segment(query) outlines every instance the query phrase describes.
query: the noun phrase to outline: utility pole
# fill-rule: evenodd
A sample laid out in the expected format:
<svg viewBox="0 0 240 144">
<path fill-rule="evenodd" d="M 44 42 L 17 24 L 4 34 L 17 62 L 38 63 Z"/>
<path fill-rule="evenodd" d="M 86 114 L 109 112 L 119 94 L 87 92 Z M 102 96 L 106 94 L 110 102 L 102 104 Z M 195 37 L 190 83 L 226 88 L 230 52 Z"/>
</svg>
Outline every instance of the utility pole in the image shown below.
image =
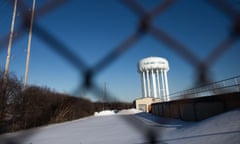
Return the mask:
<svg viewBox="0 0 240 144">
<path fill-rule="evenodd" d="M 24 91 L 27 87 L 28 77 L 29 66 L 30 54 L 31 45 L 32 33 L 33 22 L 34 18 L 35 6 L 35 0 L 33 0 L 32 10 L 30 24 L 29 32 L 28 45 L 27 55 L 26 62 L 25 76 L 24 83 Z"/>
<path fill-rule="evenodd" d="M 17 0 L 15 0 L 14 3 L 13 15 L 12 17 L 11 28 L 9 37 L 8 50 L 6 60 L 4 73 L 3 84 L 2 88 L 3 90 L 3 95 L 5 95 L 5 93 L 8 81 L 9 65 L 10 62 L 11 52 L 12 43 L 14 31 L 14 27 L 16 14 L 17 4 Z"/>
<path fill-rule="evenodd" d="M 6 94 L 8 82 L 9 62 L 10 64 L 11 51 L 13 35 L 14 31 L 14 27 L 16 14 L 17 4 L 17 0 L 15 0 L 14 3 L 13 14 L 12 18 L 11 27 L 9 38 L 8 49 L 6 60 L 5 68 L 3 78 L 2 91 L 0 93 L 3 95 L 0 95 L 0 122 L 3 118 L 4 120 L 5 111 L 6 99 L 7 101 Z"/>
</svg>

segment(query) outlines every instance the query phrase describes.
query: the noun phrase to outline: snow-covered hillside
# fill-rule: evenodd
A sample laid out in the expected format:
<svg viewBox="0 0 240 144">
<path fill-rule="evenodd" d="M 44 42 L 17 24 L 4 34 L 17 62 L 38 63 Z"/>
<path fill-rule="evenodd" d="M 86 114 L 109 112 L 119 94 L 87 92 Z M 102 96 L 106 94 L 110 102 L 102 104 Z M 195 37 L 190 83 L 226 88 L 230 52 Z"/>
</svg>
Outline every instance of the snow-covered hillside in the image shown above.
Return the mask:
<svg viewBox="0 0 240 144">
<path fill-rule="evenodd" d="M 204 143 L 217 144 L 222 143 L 235 144 L 240 143 L 240 109 L 236 110 L 219 115 L 200 122 L 184 122 L 180 120 L 173 119 L 161 118 L 145 113 L 140 112 L 131 108 L 130 110 L 124 110 L 114 114 L 114 111 L 106 111 L 98 113 L 93 116 L 69 122 L 47 126 L 19 132 L 0 135 L 0 143 L 3 144 L 15 143 L 32 144 L 51 144 L 55 143 L 62 144 L 115 144 L 133 143 L 135 144 L 146 143 L 150 143 L 154 138 L 156 143 L 175 144 L 200 144 Z"/>
</svg>

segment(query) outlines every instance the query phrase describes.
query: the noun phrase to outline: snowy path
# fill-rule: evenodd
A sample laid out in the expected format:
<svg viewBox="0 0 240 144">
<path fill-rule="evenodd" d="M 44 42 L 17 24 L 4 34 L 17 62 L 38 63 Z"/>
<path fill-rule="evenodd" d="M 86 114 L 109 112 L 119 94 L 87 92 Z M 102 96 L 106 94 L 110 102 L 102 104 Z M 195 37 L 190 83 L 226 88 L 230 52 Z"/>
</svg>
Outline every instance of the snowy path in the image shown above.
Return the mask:
<svg viewBox="0 0 240 144">
<path fill-rule="evenodd" d="M 179 120 L 160 118 L 144 113 L 135 113 L 130 110 L 124 110 L 126 111 L 121 111 L 117 114 L 111 114 L 103 116 L 93 116 L 70 122 L 62 123 L 34 129 L 13 133 L 2 135 L 0 135 L 0 144 L 10 144 L 9 139 L 12 143 L 16 142 L 26 144 L 52 144 L 56 143 L 61 144 L 110 144 L 123 144 L 130 143 L 137 144 L 150 143 L 148 138 L 157 138 L 156 139 L 156 143 L 167 144 L 186 144 L 219 143 L 240 143 L 240 110 L 236 110 L 196 123 L 184 122 Z M 149 137 L 149 133 L 151 133 L 150 137 Z"/>
</svg>

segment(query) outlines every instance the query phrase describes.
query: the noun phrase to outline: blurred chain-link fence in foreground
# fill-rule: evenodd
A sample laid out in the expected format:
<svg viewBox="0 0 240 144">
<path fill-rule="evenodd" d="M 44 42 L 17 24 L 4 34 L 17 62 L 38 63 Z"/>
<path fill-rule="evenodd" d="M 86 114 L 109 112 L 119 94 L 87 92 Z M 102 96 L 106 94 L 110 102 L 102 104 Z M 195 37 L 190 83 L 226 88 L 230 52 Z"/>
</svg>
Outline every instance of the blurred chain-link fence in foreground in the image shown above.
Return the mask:
<svg viewBox="0 0 240 144">
<path fill-rule="evenodd" d="M 42 17 L 47 16 L 52 12 L 53 12 L 60 7 L 66 5 L 71 2 L 68 0 L 52 0 L 44 3 L 36 8 L 33 29 L 34 36 L 44 42 L 48 48 L 52 49 L 55 53 L 60 55 L 66 61 L 77 69 L 81 76 L 81 81 L 77 87 L 76 94 L 83 91 L 89 91 L 93 93 L 95 97 L 101 99 L 104 89 L 96 83 L 96 77 L 101 74 L 103 70 L 108 69 L 112 63 L 122 58 L 124 54 L 129 52 L 133 45 L 142 40 L 143 36 L 149 36 L 166 45 L 171 52 L 178 56 L 191 66 L 195 73 L 194 76 L 197 84 L 202 85 L 213 81 L 210 71 L 211 67 L 225 55 L 235 43 L 239 42 L 240 28 L 240 13 L 237 6 L 240 4 L 236 1 L 218 0 L 207 0 L 203 2 L 230 18 L 231 27 L 226 28 L 224 31 L 228 31 L 228 35 L 210 52 L 202 60 L 193 50 L 178 39 L 173 36 L 160 27 L 155 24 L 154 20 L 165 13 L 168 13 L 174 5 L 178 5 L 183 2 L 188 3 L 187 1 L 169 0 L 164 0 L 153 8 L 149 10 L 144 7 L 140 1 L 134 0 L 129 0 L 115 1 L 117 2 L 130 10 L 139 20 L 132 33 L 131 33 L 114 48 L 107 52 L 107 54 L 93 65 L 88 64 L 87 60 L 73 52 L 71 48 L 63 41 L 57 38 L 55 32 L 49 30 L 39 23 L 38 20 Z M 29 28 L 31 17 L 31 7 L 23 0 L 19 0 L 17 9 L 21 12 L 20 18 L 20 22 L 17 23 L 13 42 L 15 43 L 22 37 L 26 36 Z M 0 37 L 0 53 L 5 52 L 8 43 L 9 35 L 5 35 Z M 157 143 L 155 140 L 154 131 L 150 130 L 146 133 L 149 143 Z M 112 96 L 110 90 L 107 100 L 111 101 L 120 99 L 116 96 Z M 135 123 L 134 119 L 129 121 L 131 125 Z M 198 51 L 209 51 L 204 48 Z M 12 5 L 14 1 L 7 1 Z M 140 132 L 145 130 L 140 128 Z M 104 1 L 103 3 L 108 3 L 108 1 Z M 172 17 L 169 19 L 177 19 Z M 236 61 L 232 61 L 232 63 L 236 63 Z M 200 27 L 196 27 L 197 30 Z"/>
</svg>

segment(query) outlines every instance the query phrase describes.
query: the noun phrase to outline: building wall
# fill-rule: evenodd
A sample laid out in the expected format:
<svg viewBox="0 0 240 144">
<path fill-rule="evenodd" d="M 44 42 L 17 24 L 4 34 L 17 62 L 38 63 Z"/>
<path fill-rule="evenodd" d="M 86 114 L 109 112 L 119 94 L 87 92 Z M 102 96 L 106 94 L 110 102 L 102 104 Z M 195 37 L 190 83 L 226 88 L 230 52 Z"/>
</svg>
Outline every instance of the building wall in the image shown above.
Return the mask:
<svg viewBox="0 0 240 144">
<path fill-rule="evenodd" d="M 135 100 L 136 108 L 136 109 L 140 110 L 144 112 L 148 112 L 151 111 L 151 105 L 154 103 L 162 101 L 158 98 L 146 97 L 148 98 L 140 98 Z"/>
<path fill-rule="evenodd" d="M 237 93 L 232 93 L 213 96 L 197 98 L 189 99 L 178 100 L 169 102 L 163 102 L 153 103 L 152 106 L 152 114 L 164 117 L 168 117 L 180 119 L 188 121 L 197 121 L 202 120 L 221 113 L 238 108 L 240 108 L 240 94 L 239 92 Z"/>
</svg>

